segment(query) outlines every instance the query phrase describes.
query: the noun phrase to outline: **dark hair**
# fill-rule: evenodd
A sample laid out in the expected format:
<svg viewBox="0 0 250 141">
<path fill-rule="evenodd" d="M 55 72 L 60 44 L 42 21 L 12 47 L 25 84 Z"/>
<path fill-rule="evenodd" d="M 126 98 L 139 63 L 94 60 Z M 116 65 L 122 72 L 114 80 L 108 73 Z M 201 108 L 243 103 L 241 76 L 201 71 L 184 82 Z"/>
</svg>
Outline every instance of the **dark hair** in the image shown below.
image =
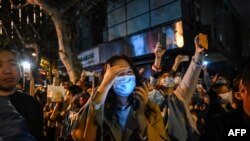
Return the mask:
<svg viewBox="0 0 250 141">
<path fill-rule="evenodd" d="M 15 55 L 17 55 L 17 51 L 13 50 L 9 45 L 0 45 L 0 52 L 5 51 L 7 51 L 13 53 Z"/>
<path fill-rule="evenodd" d="M 114 120 L 118 120 L 118 117 L 116 113 L 116 107 L 114 106 L 117 100 L 117 97 L 112 88 L 111 88 L 108 93 L 105 103 L 105 107 L 104 109 L 105 115 L 109 118 L 107 119 L 111 121 Z M 113 56 L 107 60 L 104 66 L 104 69 L 102 74 L 104 75 L 106 71 L 106 68 L 107 64 L 110 64 L 110 66 L 113 66 L 114 62 L 118 60 L 125 60 L 130 66 L 136 78 L 136 84 L 138 85 L 140 83 L 141 79 L 139 73 L 137 69 L 133 63 L 128 57 L 129 56 L 123 55 L 117 55 Z M 128 99 L 129 99 L 130 102 L 132 99 L 132 95 L 130 95 Z"/>
<path fill-rule="evenodd" d="M 242 83 L 246 88 L 248 91 L 249 94 L 250 92 L 250 64 L 248 64 L 244 69 L 242 73 Z"/>
<path fill-rule="evenodd" d="M 72 110 L 78 112 L 81 107 L 79 100 L 81 97 L 85 98 L 89 98 L 90 96 L 86 91 L 82 91 L 81 93 L 75 96 L 74 95 L 72 106 Z"/>
<path fill-rule="evenodd" d="M 82 93 L 82 90 L 79 86 L 75 85 L 71 85 L 73 86 L 69 86 L 67 89 L 72 96 L 78 95 L 78 94 Z"/>
<path fill-rule="evenodd" d="M 212 86 L 210 90 L 206 93 L 209 95 L 210 100 L 209 100 L 210 102 L 208 107 L 209 107 L 206 115 L 206 119 L 208 119 L 213 116 L 220 113 L 224 113 L 225 111 L 223 107 L 221 106 L 220 101 L 220 97 L 219 97 L 217 92 L 212 88 L 214 86 Z"/>
<path fill-rule="evenodd" d="M 0 44 L 0 52 L 7 51 L 11 53 L 15 56 L 18 63 L 21 63 L 19 62 L 20 58 L 20 52 L 15 49 L 8 44 L 3 45 L 1 44 Z"/>
</svg>

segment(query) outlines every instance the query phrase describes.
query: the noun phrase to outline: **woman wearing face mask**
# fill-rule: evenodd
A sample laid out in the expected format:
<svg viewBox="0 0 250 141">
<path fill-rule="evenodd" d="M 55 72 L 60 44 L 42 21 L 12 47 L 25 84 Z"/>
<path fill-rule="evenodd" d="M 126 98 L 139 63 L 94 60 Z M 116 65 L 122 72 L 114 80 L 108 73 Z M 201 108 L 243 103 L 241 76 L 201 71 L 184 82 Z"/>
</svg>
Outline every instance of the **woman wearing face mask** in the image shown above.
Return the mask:
<svg viewBox="0 0 250 141">
<path fill-rule="evenodd" d="M 208 92 L 209 98 L 210 96 L 210 101 L 208 111 L 206 117 L 207 119 L 213 116 L 214 115 L 224 113 L 228 111 L 234 110 L 233 109 L 233 105 L 232 107 L 233 101 L 233 94 L 231 89 L 230 88 L 227 79 L 226 81 L 224 77 L 222 80 L 219 76 L 219 78 L 214 85 L 213 84 Z"/>
<path fill-rule="evenodd" d="M 103 79 L 95 94 L 91 97 L 92 101 L 89 102 L 89 106 L 83 112 L 82 118 L 84 119 L 81 126 L 84 126 L 84 132 L 77 132 L 73 133 L 74 140 L 99 141 L 138 141 L 142 140 L 155 141 L 163 141 L 168 140 L 164 127 L 161 115 L 158 106 L 153 103 L 149 101 L 147 97 L 148 91 L 146 87 L 139 84 L 140 78 L 137 70 L 128 57 L 121 55 L 123 56 L 114 56 L 110 58 L 107 62 L 105 66 L 104 72 Z"/>
<path fill-rule="evenodd" d="M 192 117 L 188 107 L 188 103 L 190 103 L 193 94 L 196 88 L 197 81 L 200 74 L 202 63 L 205 56 L 204 52 L 204 48 L 199 44 L 199 38 L 195 36 L 195 54 L 192 58 L 191 63 L 188 68 L 182 80 L 175 90 L 175 85 L 173 76 L 173 71 L 176 71 L 178 66 L 181 61 L 178 61 L 178 58 L 176 59 L 171 71 L 168 73 L 163 73 L 160 77 L 161 71 L 161 60 L 166 50 L 167 49 L 162 49 L 159 43 L 156 45 L 155 54 L 155 61 L 152 67 L 152 71 L 151 82 L 157 85 L 159 89 L 155 91 L 155 95 L 159 95 L 159 93 L 164 97 L 157 103 L 161 106 L 163 118 L 166 130 L 169 135 L 171 140 L 185 141 L 189 140 L 196 141 L 199 139 L 199 133 L 197 129 L 196 125 Z M 155 101 L 154 96 L 150 95 L 149 99 L 154 98 L 151 100 Z"/>
</svg>

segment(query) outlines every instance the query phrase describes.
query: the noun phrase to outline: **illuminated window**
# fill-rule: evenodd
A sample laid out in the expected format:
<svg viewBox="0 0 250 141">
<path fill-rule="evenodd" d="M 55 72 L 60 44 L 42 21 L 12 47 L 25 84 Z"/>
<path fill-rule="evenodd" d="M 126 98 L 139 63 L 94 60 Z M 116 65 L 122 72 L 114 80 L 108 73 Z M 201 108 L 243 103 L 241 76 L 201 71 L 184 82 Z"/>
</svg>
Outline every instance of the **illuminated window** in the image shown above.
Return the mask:
<svg viewBox="0 0 250 141">
<path fill-rule="evenodd" d="M 36 23 L 36 15 L 35 6 L 33 6 L 33 23 Z"/>
<path fill-rule="evenodd" d="M 176 30 L 175 34 L 175 38 L 177 47 L 181 48 L 182 47 L 184 46 L 183 29 L 182 22 L 180 21 L 181 22 L 177 22 L 175 25 L 175 32 Z"/>
<path fill-rule="evenodd" d="M 14 27 L 14 23 L 15 22 L 11 21 L 11 29 L 15 28 Z"/>
<path fill-rule="evenodd" d="M 19 8 L 19 20 L 21 23 L 22 12 L 21 8 L 20 10 Z M 20 3 L 19 5 L 21 5 Z"/>
<path fill-rule="evenodd" d="M 2 20 L 0 20 L 0 35 L 4 34 L 3 33 L 3 26 L 2 28 L 3 24 L 2 26 Z M 0 2 L 1 4 L 1 0 Z"/>
<path fill-rule="evenodd" d="M 144 42 L 144 37 L 141 33 L 140 35 L 138 35 L 131 37 L 131 44 L 132 42 L 134 49 L 133 47 L 133 51 L 136 57 L 137 56 L 142 55 L 146 53 L 146 50 Z"/>
<path fill-rule="evenodd" d="M 26 19 L 27 23 L 28 25 L 30 21 L 29 22 L 29 18 L 28 15 Z"/>
<path fill-rule="evenodd" d="M 12 30 L 11 33 L 11 38 L 13 39 L 14 38 L 13 34 L 14 34 Z"/>
<path fill-rule="evenodd" d="M 36 13 L 33 13 L 33 22 L 36 23 Z"/>
<path fill-rule="evenodd" d="M 42 13 L 42 8 L 40 7 L 39 6 L 40 10 L 40 16 L 41 18 L 43 14 Z"/>
</svg>

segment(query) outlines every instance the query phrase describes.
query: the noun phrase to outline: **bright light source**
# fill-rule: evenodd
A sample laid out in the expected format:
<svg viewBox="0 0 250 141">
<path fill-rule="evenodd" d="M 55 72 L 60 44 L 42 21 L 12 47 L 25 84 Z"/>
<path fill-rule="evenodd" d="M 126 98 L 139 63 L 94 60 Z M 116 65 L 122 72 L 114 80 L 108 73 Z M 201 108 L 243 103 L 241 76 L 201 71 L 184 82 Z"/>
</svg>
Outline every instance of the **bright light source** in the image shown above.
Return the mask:
<svg viewBox="0 0 250 141">
<path fill-rule="evenodd" d="M 25 62 L 22 63 L 22 67 L 25 69 L 29 70 L 31 65 L 30 64 L 30 63 L 25 61 Z"/>
<path fill-rule="evenodd" d="M 206 61 L 204 61 L 203 64 L 205 66 L 207 66 L 208 62 Z"/>
<path fill-rule="evenodd" d="M 33 56 L 35 57 L 36 55 L 37 54 L 33 52 L 32 55 Z"/>
<path fill-rule="evenodd" d="M 180 48 L 182 48 L 184 46 L 184 42 L 183 35 L 182 35 L 178 33 L 176 33 L 176 45 Z"/>
</svg>

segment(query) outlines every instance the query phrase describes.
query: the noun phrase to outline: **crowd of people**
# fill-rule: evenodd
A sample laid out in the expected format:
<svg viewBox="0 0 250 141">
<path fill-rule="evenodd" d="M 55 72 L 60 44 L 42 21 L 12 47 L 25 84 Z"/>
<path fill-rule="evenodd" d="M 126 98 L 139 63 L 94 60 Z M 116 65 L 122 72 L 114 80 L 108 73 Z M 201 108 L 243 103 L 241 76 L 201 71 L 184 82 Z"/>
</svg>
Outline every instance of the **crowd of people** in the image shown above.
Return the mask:
<svg viewBox="0 0 250 141">
<path fill-rule="evenodd" d="M 229 128 L 238 127 L 245 127 L 250 129 L 250 64 L 245 66 L 245 69 L 236 76 L 233 82 L 225 76 L 218 74 L 211 77 L 206 66 L 203 65 L 205 54 L 205 49 L 199 42 L 199 38 L 197 35 L 194 40 L 195 52 L 193 56 L 189 59 L 183 55 L 177 55 L 173 65 L 170 70 L 164 69 L 164 62 L 162 61 L 167 49 L 163 48 L 161 44 L 157 43 L 154 51 L 155 59 L 152 65 L 150 78 L 143 78 L 139 70 L 127 55 L 115 55 L 108 59 L 103 67 L 102 75 L 92 74 L 91 83 L 86 83 L 88 78 L 87 71 L 82 71 L 80 78 L 77 82 L 64 81 L 62 84 L 65 90 L 64 98 L 59 102 L 47 101 L 46 87 L 42 86 L 38 86 L 34 96 L 22 92 L 16 87 L 20 79 L 20 70 L 16 53 L 11 50 L 7 47 L 0 47 L 0 141 L 97 141 L 197 141 L 221 141 L 227 139 Z M 185 73 L 178 71 L 179 65 L 188 60 L 190 63 Z"/>
</svg>

